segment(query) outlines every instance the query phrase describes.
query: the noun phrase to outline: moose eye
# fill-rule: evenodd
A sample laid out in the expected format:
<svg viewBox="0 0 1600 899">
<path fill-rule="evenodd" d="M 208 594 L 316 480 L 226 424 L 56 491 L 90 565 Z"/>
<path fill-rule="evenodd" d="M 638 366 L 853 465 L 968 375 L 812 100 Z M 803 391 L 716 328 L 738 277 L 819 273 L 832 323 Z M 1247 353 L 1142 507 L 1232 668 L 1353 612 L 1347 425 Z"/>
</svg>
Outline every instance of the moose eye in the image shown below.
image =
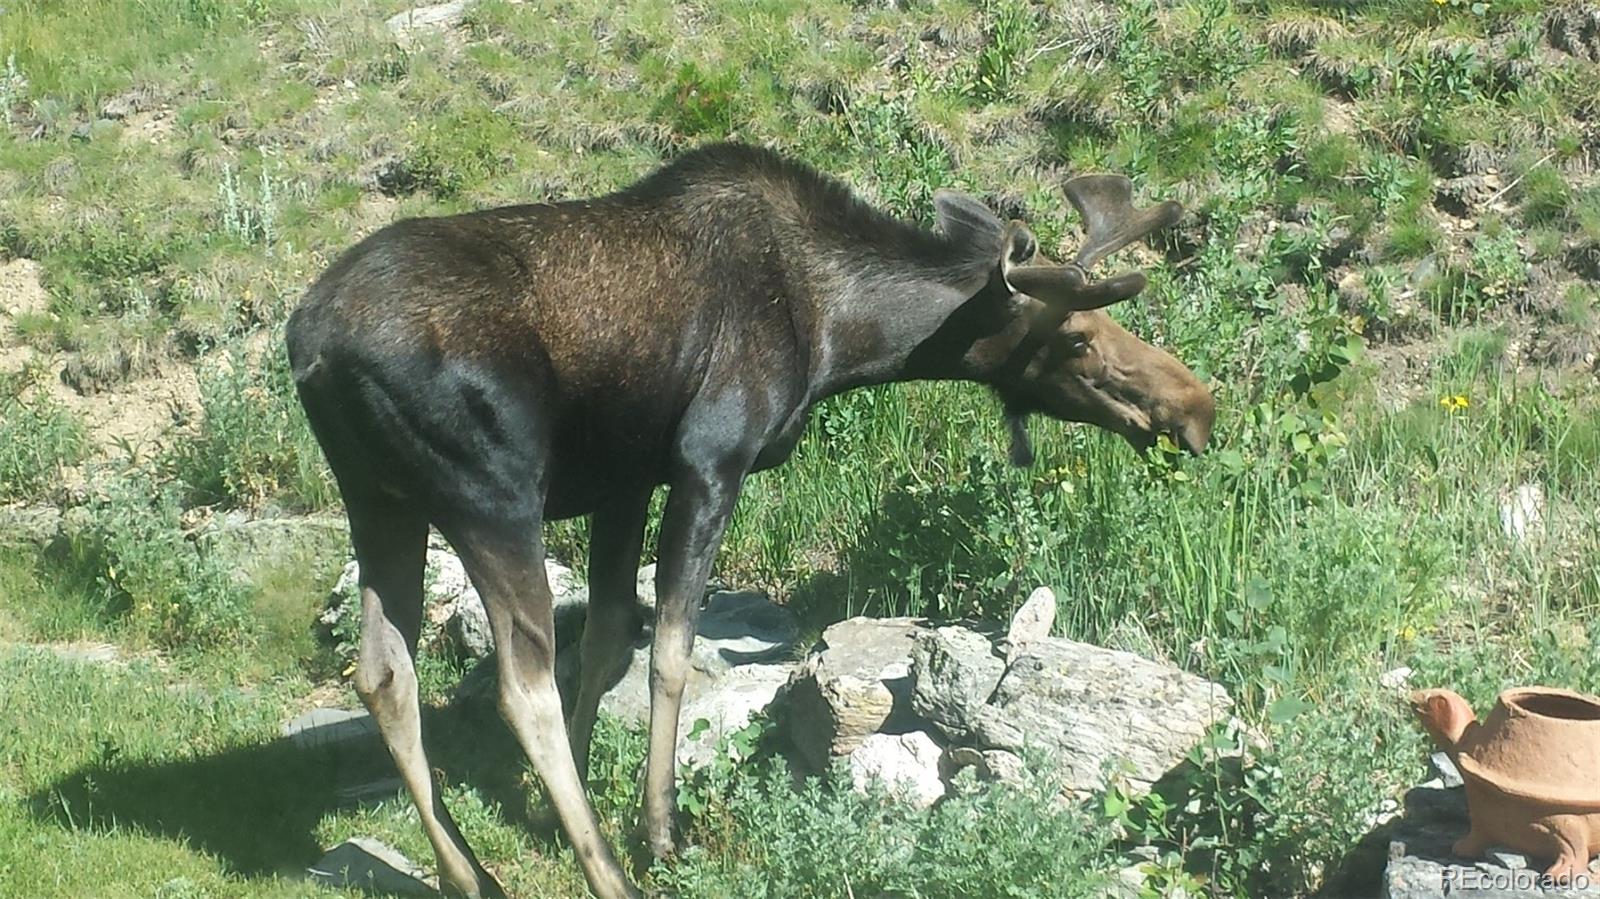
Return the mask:
<svg viewBox="0 0 1600 899">
<path fill-rule="evenodd" d="M 1078 357 L 1087 353 L 1089 349 L 1089 342 L 1086 336 L 1080 333 L 1065 334 L 1061 345 L 1068 357 Z"/>
</svg>

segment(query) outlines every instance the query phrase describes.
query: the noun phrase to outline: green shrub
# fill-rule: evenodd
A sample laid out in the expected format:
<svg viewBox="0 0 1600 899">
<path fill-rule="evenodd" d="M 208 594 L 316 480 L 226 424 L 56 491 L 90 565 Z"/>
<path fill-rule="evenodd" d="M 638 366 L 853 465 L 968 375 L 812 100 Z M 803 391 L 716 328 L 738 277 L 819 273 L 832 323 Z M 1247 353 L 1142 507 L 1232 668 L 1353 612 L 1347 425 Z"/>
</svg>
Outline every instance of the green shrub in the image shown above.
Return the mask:
<svg viewBox="0 0 1600 899">
<path fill-rule="evenodd" d="M 690 60 L 679 67 L 668 90 L 657 103 L 656 114 L 670 123 L 676 133 L 685 137 L 724 138 L 732 132 L 735 124 L 735 103 L 741 80 L 739 73 L 731 68 L 704 69 Z"/>
<path fill-rule="evenodd" d="M 0 399 L 0 500 L 34 499 L 54 483 L 60 467 L 74 465 L 84 459 L 88 446 L 82 424 L 71 412 L 43 395 L 26 400 L 11 396 Z"/>
<path fill-rule="evenodd" d="M 255 507 L 273 498 L 298 509 L 311 510 L 327 506 L 335 498 L 330 474 L 296 397 L 287 360 L 276 331 L 268 350 L 253 362 L 242 346 L 231 346 L 225 358 L 202 370 L 200 381 L 203 416 L 196 437 L 178 443 L 168 455 L 167 468 L 187 487 L 192 501 Z"/>
<path fill-rule="evenodd" d="M 55 561 L 69 575 L 98 590 L 107 610 L 122 620 L 131 632 L 168 649 L 206 649 L 248 641 L 252 636 L 249 590 L 235 583 L 228 571 L 185 537 L 177 493 L 169 487 L 153 487 L 146 472 L 103 482 L 101 493 L 77 512 L 68 527 L 69 538 Z"/>
<path fill-rule="evenodd" d="M 738 768 L 712 816 L 700 818 L 690 833 L 694 844 L 669 865 L 660 864 L 651 872 L 656 886 L 674 895 L 760 899 L 890 895 L 948 899 L 971 897 L 1068 897 L 1105 895 L 1106 879 L 1095 868 L 1101 849 L 1085 813 L 1059 802 L 1060 783 L 1041 765 L 1033 765 L 1023 786 L 975 784 L 970 769 L 956 778 L 953 793 L 928 813 L 887 798 L 880 788 L 863 795 L 850 788 L 850 775 L 841 767 L 796 789 L 792 775 L 780 758 Z"/>
</svg>

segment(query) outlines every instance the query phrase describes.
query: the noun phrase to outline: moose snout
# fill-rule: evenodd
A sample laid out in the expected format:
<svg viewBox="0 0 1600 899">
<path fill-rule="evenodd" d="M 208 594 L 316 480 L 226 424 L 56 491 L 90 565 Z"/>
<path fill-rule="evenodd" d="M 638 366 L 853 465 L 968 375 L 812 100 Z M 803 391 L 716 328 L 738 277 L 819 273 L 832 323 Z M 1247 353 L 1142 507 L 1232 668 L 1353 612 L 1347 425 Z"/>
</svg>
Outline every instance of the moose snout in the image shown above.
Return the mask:
<svg viewBox="0 0 1600 899">
<path fill-rule="evenodd" d="M 1209 442 L 1216 414 L 1216 404 L 1213 395 L 1202 385 L 1197 382 L 1190 395 L 1183 404 L 1183 409 L 1171 429 L 1179 445 L 1192 455 L 1201 455 Z"/>
</svg>

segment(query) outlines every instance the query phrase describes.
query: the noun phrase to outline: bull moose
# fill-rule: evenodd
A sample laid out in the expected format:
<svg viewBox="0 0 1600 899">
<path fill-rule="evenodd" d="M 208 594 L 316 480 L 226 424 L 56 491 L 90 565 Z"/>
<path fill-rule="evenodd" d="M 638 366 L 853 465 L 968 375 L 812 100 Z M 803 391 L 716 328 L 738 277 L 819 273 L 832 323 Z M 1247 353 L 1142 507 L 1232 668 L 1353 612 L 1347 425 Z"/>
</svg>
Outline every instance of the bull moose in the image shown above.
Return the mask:
<svg viewBox="0 0 1600 899">
<path fill-rule="evenodd" d="M 744 479 L 789 457 L 816 402 L 854 387 L 935 378 L 979 382 L 997 393 L 1009 421 L 1015 461 L 1028 465 L 1027 415 L 1091 423 L 1145 448 L 1164 432 L 1195 454 L 1208 442 L 1215 410 L 1212 394 L 1183 364 L 1120 327 L 1102 308 L 1140 293 L 1147 281 L 1139 271 L 1095 281 L 1088 273 L 1098 261 L 1180 217 L 1175 201 L 1136 209 L 1129 179 L 1104 173 L 1069 179 L 1063 190 L 1086 224 L 1086 241 L 1071 263 L 1051 264 L 1024 223 L 1003 221 L 970 195 L 936 191 L 933 231 L 896 219 L 858 198 L 843 183 L 770 150 L 727 142 L 688 151 L 632 185 L 600 197 L 396 221 L 348 249 L 312 285 L 287 324 L 286 341 L 297 393 L 342 494 L 360 574 L 361 636 L 354 685 L 381 732 L 434 848 L 444 889 L 472 897 L 505 895 L 468 846 L 444 805 L 424 755 L 414 661 L 422 612 L 425 547 L 430 524 L 455 547 L 486 608 L 496 648 L 500 711 L 542 781 L 594 895 L 605 898 L 639 896 L 600 831 L 583 787 L 598 701 L 621 675 L 634 627 L 635 583 L 650 496 L 659 484 L 670 487 L 660 531 L 642 828 L 657 858 L 673 851 L 674 765 L 682 693 L 704 586 Z M 591 517 L 590 592 L 577 691 L 566 721 L 553 673 L 554 632 L 541 523 L 587 514 Z"/>
</svg>

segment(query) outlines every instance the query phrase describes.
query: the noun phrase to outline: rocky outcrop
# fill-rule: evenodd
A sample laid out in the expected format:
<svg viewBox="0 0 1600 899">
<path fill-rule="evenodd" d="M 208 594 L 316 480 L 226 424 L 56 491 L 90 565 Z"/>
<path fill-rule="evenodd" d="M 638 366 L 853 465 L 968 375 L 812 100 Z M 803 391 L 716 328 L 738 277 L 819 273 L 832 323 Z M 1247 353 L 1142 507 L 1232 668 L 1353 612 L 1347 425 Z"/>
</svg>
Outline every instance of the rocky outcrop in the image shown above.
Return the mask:
<svg viewBox="0 0 1600 899">
<path fill-rule="evenodd" d="M 1109 768 L 1119 765 L 1133 791 L 1144 789 L 1179 764 L 1210 728 L 1229 719 L 1233 703 L 1223 688 L 1172 666 L 1129 653 L 1048 636 L 1051 613 L 1041 606 L 1054 596 L 1038 590 L 1007 629 L 972 623 L 937 625 L 918 619 L 852 619 L 829 628 L 787 688 L 778 711 L 799 757 L 814 769 L 846 755 L 859 782 L 869 771 L 937 771 L 946 782 L 964 767 L 975 767 L 980 780 L 1019 781 L 1025 753 L 1042 751 L 1052 756 L 1067 790 L 1082 794 L 1102 789 Z M 924 802 L 932 790 L 913 791 Z"/>
</svg>

